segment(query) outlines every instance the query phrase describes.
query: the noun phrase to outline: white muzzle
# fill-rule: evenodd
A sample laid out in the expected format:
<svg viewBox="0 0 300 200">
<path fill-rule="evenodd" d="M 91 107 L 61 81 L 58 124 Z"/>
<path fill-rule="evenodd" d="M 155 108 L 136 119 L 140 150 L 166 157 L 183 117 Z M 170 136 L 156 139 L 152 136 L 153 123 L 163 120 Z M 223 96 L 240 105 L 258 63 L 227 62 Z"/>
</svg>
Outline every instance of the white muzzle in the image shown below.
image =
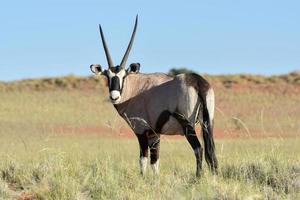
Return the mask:
<svg viewBox="0 0 300 200">
<path fill-rule="evenodd" d="M 111 102 L 115 104 L 119 102 L 121 98 L 120 91 L 116 90 L 114 90 L 110 92 L 110 96 Z"/>
</svg>

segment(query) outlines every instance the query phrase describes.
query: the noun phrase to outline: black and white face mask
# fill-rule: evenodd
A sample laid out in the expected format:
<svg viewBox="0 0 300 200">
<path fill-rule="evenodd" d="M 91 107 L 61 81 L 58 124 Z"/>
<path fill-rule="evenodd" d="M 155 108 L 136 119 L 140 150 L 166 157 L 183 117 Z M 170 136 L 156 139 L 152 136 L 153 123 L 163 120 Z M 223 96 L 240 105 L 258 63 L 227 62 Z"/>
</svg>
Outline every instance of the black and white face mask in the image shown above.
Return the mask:
<svg viewBox="0 0 300 200">
<path fill-rule="evenodd" d="M 120 102 L 121 98 L 121 92 L 123 88 L 123 85 L 124 79 L 126 75 L 126 70 L 117 66 L 118 67 L 111 68 L 107 70 L 106 75 L 107 73 L 109 91 L 110 95 L 110 99 L 113 104 L 116 104 Z"/>
</svg>

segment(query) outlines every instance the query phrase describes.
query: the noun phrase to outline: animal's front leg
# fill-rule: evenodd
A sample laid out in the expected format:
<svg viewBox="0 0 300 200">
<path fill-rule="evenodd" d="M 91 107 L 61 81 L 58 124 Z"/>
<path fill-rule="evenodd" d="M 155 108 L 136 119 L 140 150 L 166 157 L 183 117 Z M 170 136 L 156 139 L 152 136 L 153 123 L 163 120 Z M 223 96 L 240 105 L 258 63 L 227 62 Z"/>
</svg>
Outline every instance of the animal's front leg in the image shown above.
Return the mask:
<svg viewBox="0 0 300 200">
<path fill-rule="evenodd" d="M 144 175 L 145 175 L 147 166 L 148 154 L 148 138 L 146 133 L 142 133 L 144 134 L 136 134 L 139 142 L 140 150 L 140 158 L 139 163 L 140 161 L 140 166 L 141 174 Z"/>
<path fill-rule="evenodd" d="M 151 166 L 153 170 L 154 174 L 159 174 L 159 157 L 160 139 L 160 135 L 151 131 L 148 135 L 148 143 L 150 150 L 150 160 Z"/>
</svg>

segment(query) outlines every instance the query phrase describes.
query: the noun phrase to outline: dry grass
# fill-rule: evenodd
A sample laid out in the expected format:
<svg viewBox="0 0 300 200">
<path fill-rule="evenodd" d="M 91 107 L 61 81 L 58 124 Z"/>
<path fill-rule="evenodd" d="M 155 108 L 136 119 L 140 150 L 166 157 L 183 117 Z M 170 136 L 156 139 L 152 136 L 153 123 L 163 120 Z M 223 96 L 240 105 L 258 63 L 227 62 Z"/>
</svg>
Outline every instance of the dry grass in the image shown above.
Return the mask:
<svg viewBox="0 0 300 200">
<path fill-rule="evenodd" d="M 290 140 L 266 139 L 262 141 L 254 140 L 217 140 L 217 154 L 220 164 L 219 174 L 214 176 L 208 171 L 208 167 L 204 165 L 203 173 L 200 179 L 195 179 L 195 163 L 193 153 L 186 141 L 163 141 L 161 151 L 161 168 L 159 177 L 155 177 L 149 169 L 145 177 L 140 176 L 138 168 L 138 145 L 136 140 L 117 140 L 113 138 L 101 138 L 89 135 L 85 136 L 79 135 L 57 136 L 49 135 L 44 138 L 38 138 L 34 136 L 28 137 L 23 141 L 17 140 L 13 141 L 8 135 L 1 143 L 1 158 L 0 169 L 1 173 L 0 186 L 0 197 L 4 199 L 15 198 L 25 194 L 30 195 L 37 199 L 152 199 L 241 199 L 249 198 L 260 199 L 296 199 L 300 197 L 300 179 L 299 140 Z"/>
</svg>

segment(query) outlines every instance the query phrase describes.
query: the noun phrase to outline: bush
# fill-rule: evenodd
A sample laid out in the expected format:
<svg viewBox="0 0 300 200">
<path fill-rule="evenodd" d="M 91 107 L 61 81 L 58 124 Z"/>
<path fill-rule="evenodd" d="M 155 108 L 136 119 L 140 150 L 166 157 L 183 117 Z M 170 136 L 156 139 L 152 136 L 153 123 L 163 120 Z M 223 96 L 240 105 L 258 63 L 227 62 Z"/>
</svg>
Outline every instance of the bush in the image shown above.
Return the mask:
<svg viewBox="0 0 300 200">
<path fill-rule="evenodd" d="M 188 73 L 198 73 L 194 71 L 186 68 L 171 68 L 168 73 L 168 75 L 175 76 L 179 74 Z"/>
</svg>

